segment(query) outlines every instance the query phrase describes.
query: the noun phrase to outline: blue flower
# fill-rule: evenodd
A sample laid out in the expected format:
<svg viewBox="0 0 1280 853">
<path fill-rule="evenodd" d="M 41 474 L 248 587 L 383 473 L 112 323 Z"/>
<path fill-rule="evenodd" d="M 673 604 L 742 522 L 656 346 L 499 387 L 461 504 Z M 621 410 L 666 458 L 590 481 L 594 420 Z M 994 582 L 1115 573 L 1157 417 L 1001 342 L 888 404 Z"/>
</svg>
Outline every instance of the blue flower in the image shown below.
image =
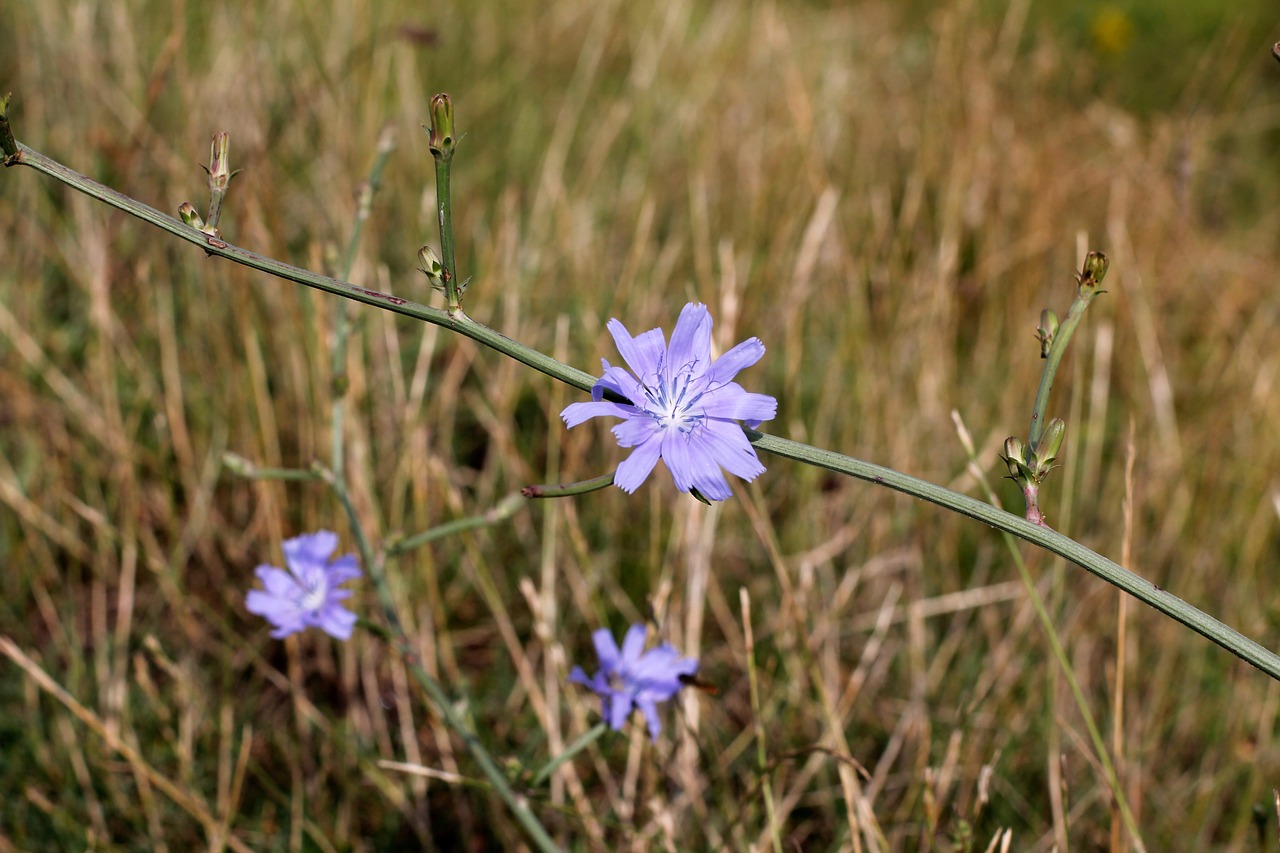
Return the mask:
<svg viewBox="0 0 1280 853">
<path fill-rule="evenodd" d="M 669 346 L 661 329 L 654 329 L 633 338 L 621 322 L 613 318 L 607 325 L 630 372 L 603 361 L 604 374 L 592 388 L 592 402 L 572 403 L 560 414 L 569 428 L 596 416 L 614 416 L 625 420 L 612 428 L 620 446 L 636 448 L 618 467 L 614 483 L 630 494 L 640 487 L 661 457 L 681 492 L 695 491 L 710 500 L 724 500 L 732 494 L 721 467 L 749 482 L 765 470 L 737 422 L 743 421 L 753 429 L 776 415 L 777 400 L 769 395 L 748 392 L 732 380 L 739 371 L 756 363 L 766 350 L 756 337 L 742 342 L 713 361 L 710 354 L 712 320 L 705 305 L 691 302 L 682 309 Z M 630 403 L 605 401 L 606 390 Z"/>
<path fill-rule="evenodd" d="M 644 648 L 646 632 L 644 624 L 634 624 L 628 629 L 620 652 L 608 628 L 603 628 L 593 632 L 593 640 L 601 668 L 589 679 L 580 667 L 574 666 L 568 681 L 585 685 L 601 697 L 603 716 L 612 729 L 620 731 L 634 708 L 639 708 L 644 715 L 652 739 L 656 740 L 661 730 L 656 705 L 671 698 L 682 686 L 681 676 L 692 676 L 697 672 L 698 662 L 691 658 L 681 658 L 675 649 L 665 642 L 645 653 Z"/>
<path fill-rule="evenodd" d="M 266 590 L 250 590 L 245 601 L 249 612 L 265 617 L 275 628 L 271 637 L 282 638 L 312 626 L 318 627 L 337 639 L 346 640 L 351 636 L 357 617 L 339 603 L 353 594 L 350 590 L 338 589 L 338 585 L 361 576 L 355 555 L 346 555 L 330 561 L 329 557 L 338 546 L 337 534 L 327 531 L 320 531 L 284 541 L 283 548 L 288 571 L 269 565 L 257 566 L 256 573 Z"/>
</svg>

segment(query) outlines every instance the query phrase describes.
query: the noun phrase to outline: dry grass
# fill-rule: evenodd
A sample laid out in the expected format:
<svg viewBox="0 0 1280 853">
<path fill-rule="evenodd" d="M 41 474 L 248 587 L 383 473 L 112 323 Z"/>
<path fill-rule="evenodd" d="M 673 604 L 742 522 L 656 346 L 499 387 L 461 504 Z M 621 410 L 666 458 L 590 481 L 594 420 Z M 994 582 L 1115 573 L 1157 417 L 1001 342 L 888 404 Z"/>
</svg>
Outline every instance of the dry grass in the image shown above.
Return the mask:
<svg viewBox="0 0 1280 853">
<path fill-rule="evenodd" d="M 770 352 L 743 380 L 781 399 L 773 431 L 976 492 L 950 412 L 968 424 L 991 482 L 1004 436 L 1024 431 L 1040 365 L 1031 333 L 1041 307 L 1069 303 L 1072 271 L 1085 246 L 1109 252 L 1113 269 L 1061 377 L 1052 410 L 1070 423 L 1065 465 L 1046 490 L 1050 523 L 1104 553 L 1121 554 L 1127 423 L 1135 423 L 1132 569 L 1272 646 L 1280 462 L 1276 204 L 1280 83 L 1262 45 L 1234 33 L 1213 40 L 1176 105 L 1140 119 L 1092 95 L 1094 58 L 1069 49 L 1019 1 L 997 16 L 961 3 L 909 20 L 888 5 L 591 2 L 395 5 L 114 3 L 10 4 L 0 68 L 21 141 L 163 210 L 200 197 L 209 134 L 230 130 L 236 178 L 222 229 L 238 245 L 321 269 L 351 227 L 355 190 L 386 122 L 400 139 L 352 280 L 425 300 L 414 251 L 434 234 L 431 163 L 419 127 L 432 91 L 451 91 L 465 138 L 456 162 L 455 201 L 469 312 L 509 335 L 590 370 L 613 351 L 602 324 L 617 315 L 634 330 L 669 324 L 688 298 L 712 305 L 721 349 L 755 334 Z M 381 642 L 365 635 L 341 646 L 318 634 L 276 643 L 242 606 L 256 563 L 278 560 L 281 539 L 343 520 L 322 486 L 239 481 L 218 467 L 225 450 L 270 466 L 305 467 L 328 452 L 330 300 L 204 257 L 27 171 L 0 177 L 0 558 L 3 574 L 1 841 L 17 849 L 259 849 L 516 848 L 522 836 L 486 789 L 401 772 L 384 759 L 479 775 Z M 1108 844 L 1110 793 L 1000 538 L 929 506 L 774 459 L 766 476 L 711 510 L 675 493 L 664 474 L 639 493 L 533 505 L 507 526 L 437 542 L 393 565 L 403 613 L 426 667 L 445 681 L 494 753 L 535 768 L 594 722 L 595 706 L 563 681 L 572 662 L 591 663 L 589 632 L 652 615 L 720 693 L 686 691 L 656 748 L 634 727 L 565 766 L 539 796 L 539 816 L 567 845 L 581 849 L 769 849 L 768 785 L 784 849 L 944 849 L 967 836 L 978 851 L 1007 827 L 1015 850 Z M 594 477 L 621 458 L 602 426 L 564 432 L 555 414 L 575 395 L 466 341 L 362 307 L 351 369 L 351 483 L 364 524 L 378 539 L 482 511 L 521 484 Z M 1275 786 L 1280 687 L 1148 609 L 1130 609 L 1121 772 L 1149 849 L 1239 848 L 1257 838 L 1253 810 Z M 1027 553 L 1096 717 L 1109 728 L 1117 657 L 1117 593 L 1087 574 Z M 767 745 L 768 775 L 756 770 L 756 726 Z M 748 690 L 748 654 L 760 680 L 758 708 Z"/>
</svg>

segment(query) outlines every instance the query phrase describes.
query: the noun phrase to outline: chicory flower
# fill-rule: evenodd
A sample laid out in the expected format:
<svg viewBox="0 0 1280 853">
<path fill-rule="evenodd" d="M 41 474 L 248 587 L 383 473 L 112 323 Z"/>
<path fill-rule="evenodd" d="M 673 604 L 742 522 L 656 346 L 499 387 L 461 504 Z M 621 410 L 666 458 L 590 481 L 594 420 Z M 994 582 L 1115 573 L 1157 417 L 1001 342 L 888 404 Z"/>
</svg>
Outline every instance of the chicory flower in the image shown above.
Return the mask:
<svg viewBox="0 0 1280 853">
<path fill-rule="evenodd" d="M 619 320 L 611 319 L 607 326 L 629 371 L 602 360 L 604 373 L 592 388 L 592 402 L 572 403 L 560 415 L 570 428 L 598 415 L 623 418 L 612 430 L 621 446 L 636 448 L 618 467 L 614 483 L 630 494 L 642 484 L 661 457 L 681 492 L 696 492 L 709 500 L 724 500 L 732 494 L 722 468 L 749 482 L 765 470 L 737 421 L 753 429 L 776 415 L 778 401 L 770 395 L 748 392 L 732 380 L 739 371 L 756 363 L 766 350 L 757 338 L 747 339 L 713 361 L 710 353 L 712 320 L 705 304 L 688 303 L 680 313 L 669 346 L 662 329 L 654 329 L 633 337 Z M 606 391 L 628 402 L 605 400 Z"/>
<path fill-rule="evenodd" d="M 681 657 L 671 645 L 665 642 L 646 652 L 644 648 L 646 632 L 645 624 L 634 624 L 627 630 L 621 651 L 607 627 L 593 632 L 593 640 L 601 668 L 589 679 L 581 667 L 574 666 L 568 681 L 581 684 L 593 690 L 602 700 L 602 715 L 613 730 L 620 731 L 634 708 L 639 708 L 644 716 L 652 739 L 656 740 L 661 730 L 656 705 L 671 698 L 683 685 L 681 677 L 692 677 L 698 669 L 698 660 Z"/>
<path fill-rule="evenodd" d="M 350 554 L 329 560 L 338 543 L 338 535 L 327 530 L 287 539 L 282 546 L 288 571 L 269 565 L 257 566 L 256 573 L 266 590 L 250 590 L 245 598 L 248 611 L 264 617 L 275 627 L 271 637 L 282 638 L 315 625 L 339 640 L 350 639 L 357 616 L 340 603 L 352 595 L 352 591 L 336 588 L 341 584 L 361 576 L 356 557 Z"/>
</svg>

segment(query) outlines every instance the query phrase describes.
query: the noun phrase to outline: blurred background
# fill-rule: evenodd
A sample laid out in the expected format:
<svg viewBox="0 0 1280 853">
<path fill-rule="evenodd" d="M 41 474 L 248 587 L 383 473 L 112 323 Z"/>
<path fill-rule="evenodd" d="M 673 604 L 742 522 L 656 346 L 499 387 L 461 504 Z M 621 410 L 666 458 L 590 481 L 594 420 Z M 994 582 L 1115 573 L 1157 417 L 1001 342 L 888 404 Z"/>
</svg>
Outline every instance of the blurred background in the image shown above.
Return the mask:
<svg viewBox="0 0 1280 853">
<path fill-rule="evenodd" d="M 1050 524 L 1274 649 L 1280 632 L 1280 354 L 1277 349 L 1280 206 L 1280 18 L 1266 2 L 764 2 L 350 3 L 12 2 L 0 6 L 0 82 L 18 140 L 158 209 L 205 205 L 209 137 L 229 130 L 234 179 L 221 226 L 229 242 L 317 271 L 333 270 L 384 127 L 397 140 L 351 280 L 418 301 L 438 300 L 415 269 L 417 247 L 436 240 L 433 164 L 421 128 L 432 93 L 450 92 L 463 139 L 453 165 L 455 223 L 468 313 L 503 333 L 589 371 L 617 355 L 603 324 L 669 328 L 687 300 L 712 307 L 719 350 L 756 335 L 769 353 L 738 381 L 780 399 L 772 433 L 874 461 L 981 497 L 985 480 L 1018 513 L 999 455 L 1007 435 L 1025 436 L 1041 364 L 1033 332 L 1042 307 L 1066 312 L 1085 250 L 1106 251 L 1112 269 L 1073 343 L 1048 411 L 1068 421 L 1067 445 L 1041 499 Z M 315 631 L 280 643 L 243 606 L 258 563 L 280 564 L 282 539 L 326 527 L 355 549 L 339 505 L 322 484 L 246 481 L 221 466 L 228 451 L 261 465 L 304 469 L 329 455 L 335 299 L 219 261 L 24 168 L 0 176 L 0 626 L 0 845 L 13 850 L 222 850 L 228 832 L 255 850 L 516 849 L 521 830 L 485 785 L 426 778 L 378 763 L 388 759 L 478 778 L 480 774 L 381 640 L 362 634 L 342 645 Z M 528 794 L 547 828 L 572 849 L 985 849 L 1007 829 L 1017 851 L 1113 846 L 1112 792 L 1004 541 L 988 528 L 869 485 L 767 457 L 768 473 L 710 510 L 676 491 L 662 470 L 639 492 L 530 504 L 505 525 L 437 541 L 388 565 L 414 645 L 490 749 L 513 770 L 538 767 L 598 720 L 598 703 L 563 681 L 574 662 L 594 670 L 590 631 L 651 618 L 719 692 L 684 691 L 654 747 L 638 725 L 602 740 Z M 1273 849 L 1280 685 L 1146 607 L 1130 606 L 1122 645 L 1117 591 L 1080 570 L 1021 545 L 1149 849 Z M 348 473 L 361 521 L 377 542 L 487 510 L 521 485 L 596 477 L 624 458 L 602 422 L 565 432 L 557 412 L 582 395 L 439 329 L 360 306 L 349 360 Z M 352 603 L 373 619 L 373 592 L 362 582 Z M 16 649 L 49 676 L 44 683 L 17 666 Z M 977 445 L 972 467 L 956 419 Z M 749 650 L 761 693 L 750 701 Z"/>
</svg>

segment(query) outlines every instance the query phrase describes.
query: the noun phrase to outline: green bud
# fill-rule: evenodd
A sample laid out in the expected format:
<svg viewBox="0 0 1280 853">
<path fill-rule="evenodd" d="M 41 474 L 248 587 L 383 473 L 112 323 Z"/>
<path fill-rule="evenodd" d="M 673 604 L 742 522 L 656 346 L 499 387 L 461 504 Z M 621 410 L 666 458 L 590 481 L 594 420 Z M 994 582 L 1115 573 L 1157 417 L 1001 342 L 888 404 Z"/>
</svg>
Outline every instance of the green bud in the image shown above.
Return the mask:
<svg viewBox="0 0 1280 853">
<path fill-rule="evenodd" d="M 1040 321 L 1036 331 L 1037 338 L 1040 342 L 1041 355 L 1042 359 L 1047 357 L 1059 326 L 1059 320 L 1055 312 L 1050 309 L 1044 309 L 1040 316 Z"/>
<path fill-rule="evenodd" d="M 1060 451 L 1065 435 L 1066 424 L 1061 418 L 1053 418 L 1047 424 L 1034 451 L 1034 460 L 1035 474 L 1037 481 L 1042 480 L 1049 472 Z"/>
<path fill-rule="evenodd" d="M 427 276 L 433 288 L 443 292 L 445 288 L 445 276 L 444 269 L 438 257 L 430 245 L 424 245 L 418 250 L 419 270 Z"/>
<path fill-rule="evenodd" d="M 431 124 L 429 132 L 429 147 L 436 158 L 450 159 L 455 145 L 453 108 L 449 96 L 443 92 L 431 97 L 430 104 Z"/>
<path fill-rule="evenodd" d="M 231 180 L 239 171 L 230 171 L 229 160 L 229 133 L 221 130 L 212 137 L 211 144 L 210 165 L 206 168 L 209 178 L 209 187 L 212 192 L 225 192 Z"/>
<path fill-rule="evenodd" d="M 203 231 L 205 230 L 205 223 L 195 207 L 189 202 L 183 202 L 178 209 L 180 216 L 184 223 L 193 228 Z"/>
<path fill-rule="evenodd" d="M 1105 277 L 1109 267 L 1109 260 L 1103 252 L 1092 251 L 1087 254 L 1081 272 L 1077 274 L 1081 295 L 1087 295 L 1096 291 Z"/>
<path fill-rule="evenodd" d="M 1025 461 L 1025 450 L 1022 440 L 1012 436 L 1007 438 L 1004 446 L 1005 452 L 1002 458 L 1008 468 L 1011 478 L 1021 483 L 1029 473 Z"/>
<path fill-rule="evenodd" d="M 252 477 L 256 475 L 257 469 L 256 465 L 246 458 L 237 454 L 230 452 L 225 452 L 222 459 L 223 465 L 227 470 L 240 477 Z"/>
</svg>

